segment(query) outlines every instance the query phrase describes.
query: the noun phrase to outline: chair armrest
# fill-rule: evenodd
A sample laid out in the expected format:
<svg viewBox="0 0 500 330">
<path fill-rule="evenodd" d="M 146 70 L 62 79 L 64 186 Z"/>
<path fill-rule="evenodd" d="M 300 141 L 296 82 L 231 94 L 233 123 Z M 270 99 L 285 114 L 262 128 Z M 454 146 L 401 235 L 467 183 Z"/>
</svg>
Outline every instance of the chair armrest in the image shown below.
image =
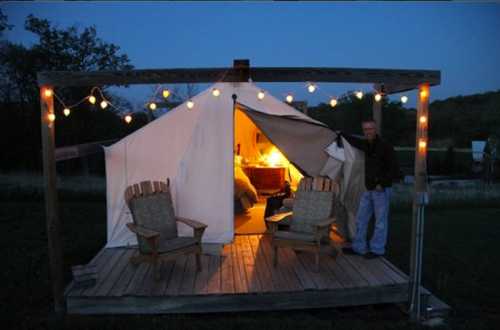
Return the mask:
<svg viewBox="0 0 500 330">
<path fill-rule="evenodd" d="M 181 222 L 193 228 L 194 229 L 200 229 L 205 228 L 208 226 L 205 224 L 191 219 L 179 217 L 176 217 L 176 221 Z"/>
<path fill-rule="evenodd" d="M 139 226 L 133 223 L 127 223 L 126 226 L 133 232 L 138 235 L 147 239 L 153 238 L 160 235 L 160 233 L 156 231 L 145 228 L 141 226 Z"/>
<path fill-rule="evenodd" d="M 322 220 L 315 224 L 315 226 L 319 229 L 330 226 L 332 224 L 335 222 L 335 217 L 331 217 L 333 218 L 329 218 Z"/>
<path fill-rule="evenodd" d="M 279 213 L 269 217 L 265 218 L 265 222 L 270 223 L 278 223 L 286 219 L 291 216 L 292 216 L 293 212 L 286 212 L 284 213 Z"/>
</svg>

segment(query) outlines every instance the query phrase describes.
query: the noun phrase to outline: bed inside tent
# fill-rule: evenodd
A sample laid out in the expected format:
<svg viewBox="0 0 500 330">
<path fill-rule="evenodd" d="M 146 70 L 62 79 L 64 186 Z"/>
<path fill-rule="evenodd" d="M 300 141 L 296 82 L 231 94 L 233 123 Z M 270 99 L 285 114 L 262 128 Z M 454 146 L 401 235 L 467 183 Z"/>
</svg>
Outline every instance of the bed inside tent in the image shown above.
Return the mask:
<svg viewBox="0 0 500 330">
<path fill-rule="evenodd" d="M 236 234 L 258 234 L 263 233 L 267 230 L 264 221 L 267 199 L 273 196 L 283 194 L 285 190 L 285 185 L 290 185 L 291 190 L 295 191 L 300 180 L 303 176 L 297 167 L 292 164 L 280 150 L 255 124 L 245 113 L 242 109 L 236 108 L 234 115 L 234 221 Z"/>
</svg>

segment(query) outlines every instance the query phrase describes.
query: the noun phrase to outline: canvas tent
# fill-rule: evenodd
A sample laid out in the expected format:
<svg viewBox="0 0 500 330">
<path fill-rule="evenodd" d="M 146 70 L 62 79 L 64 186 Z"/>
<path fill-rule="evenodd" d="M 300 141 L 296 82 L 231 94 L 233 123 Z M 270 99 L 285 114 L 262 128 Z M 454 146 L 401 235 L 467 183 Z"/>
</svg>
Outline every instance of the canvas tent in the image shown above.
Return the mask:
<svg viewBox="0 0 500 330">
<path fill-rule="evenodd" d="M 105 149 L 107 192 L 107 247 L 135 245 L 136 239 L 124 224 L 133 220 L 122 196 L 128 185 L 147 180 L 170 180 L 175 209 L 178 215 L 202 221 L 208 225 L 203 240 L 208 243 L 227 243 L 232 241 L 234 233 L 233 188 L 235 117 L 235 110 L 243 112 L 303 174 L 310 176 L 326 175 L 334 179 L 341 175 L 341 202 L 346 212 L 347 235 L 352 236 L 354 232 L 354 216 L 360 195 L 364 188 L 363 158 L 360 152 L 352 148 L 344 141 L 346 158 L 344 162 L 332 158 L 323 150 L 336 139 L 335 133 L 323 124 L 312 119 L 281 101 L 268 94 L 261 100 L 256 97 L 260 89 L 252 83 L 217 83 L 193 98 L 194 108 L 188 109 L 185 102 L 137 131 Z M 190 234 L 188 228 L 178 227 L 181 234 Z M 219 89 L 220 96 L 212 96 L 213 88 Z M 236 103 L 231 97 L 236 94 Z"/>
</svg>

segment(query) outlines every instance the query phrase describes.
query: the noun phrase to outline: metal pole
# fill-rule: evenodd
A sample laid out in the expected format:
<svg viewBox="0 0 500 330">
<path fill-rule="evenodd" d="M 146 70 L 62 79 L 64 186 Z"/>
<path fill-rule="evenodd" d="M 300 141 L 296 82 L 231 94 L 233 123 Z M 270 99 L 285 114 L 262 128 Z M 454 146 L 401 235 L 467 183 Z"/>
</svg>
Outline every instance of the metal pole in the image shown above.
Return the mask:
<svg viewBox="0 0 500 330">
<path fill-rule="evenodd" d="M 426 163 L 428 142 L 427 136 L 428 126 L 428 111 L 429 89 L 428 84 L 423 84 L 419 86 L 419 92 L 417 108 L 416 138 L 415 161 L 415 170 L 414 193 L 411 246 L 409 286 L 409 306 L 410 320 L 419 323 L 421 320 L 421 293 L 420 289 L 421 285 L 422 261 L 424 232 L 424 210 L 425 206 L 428 202 L 427 185 L 427 167 Z"/>
</svg>

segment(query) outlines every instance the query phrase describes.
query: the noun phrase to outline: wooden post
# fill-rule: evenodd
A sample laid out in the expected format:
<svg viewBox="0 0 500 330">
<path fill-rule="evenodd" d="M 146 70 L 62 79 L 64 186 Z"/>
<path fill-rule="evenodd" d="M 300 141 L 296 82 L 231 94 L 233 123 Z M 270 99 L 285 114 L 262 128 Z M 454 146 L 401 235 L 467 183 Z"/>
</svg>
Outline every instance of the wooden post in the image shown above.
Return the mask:
<svg viewBox="0 0 500 330">
<path fill-rule="evenodd" d="M 410 300 L 410 319 L 416 322 L 420 322 L 422 305 L 420 288 L 421 282 L 423 243 L 424 233 L 424 212 L 425 206 L 428 202 L 427 185 L 427 165 L 426 161 L 427 157 L 428 141 L 427 135 L 429 118 L 428 119 L 429 91 L 429 84 L 420 84 L 417 107 L 416 134 L 414 194 L 413 209 L 411 247 L 410 268 L 409 294 Z"/>
<path fill-rule="evenodd" d="M 55 119 L 53 99 L 53 87 L 48 85 L 42 85 L 40 89 L 41 119 L 41 133 L 43 153 L 43 166 L 45 193 L 46 217 L 48 245 L 48 250 L 49 268 L 52 285 L 52 289 L 54 300 L 54 306 L 56 314 L 61 314 L 65 312 L 65 305 L 63 293 L 64 288 L 63 279 L 62 244 L 60 222 L 58 212 L 58 203 L 56 187 L 55 144 Z"/>
</svg>

